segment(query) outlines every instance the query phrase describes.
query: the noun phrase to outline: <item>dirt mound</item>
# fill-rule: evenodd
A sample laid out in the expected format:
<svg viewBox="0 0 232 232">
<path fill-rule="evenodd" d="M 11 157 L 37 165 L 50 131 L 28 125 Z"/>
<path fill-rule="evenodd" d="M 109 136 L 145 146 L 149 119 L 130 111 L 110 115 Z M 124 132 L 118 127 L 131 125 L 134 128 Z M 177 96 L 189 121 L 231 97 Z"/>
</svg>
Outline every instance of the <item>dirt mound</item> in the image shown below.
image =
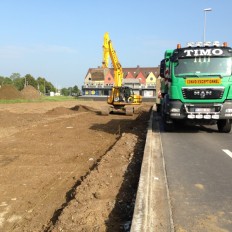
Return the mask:
<svg viewBox="0 0 232 232">
<path fill-rule="evenodd" d="M 95 111 L 96 111 L 94 108 L 82 105 L 77 105 L 73 107 L 72 106 L 71 110 L 80 112 Z"/>
<path fill-rule="evenodd" d="M 53 109 L 46 112 L 47 115 L 56 115 L 54 116 L 66 114 L 71 114 L 76 113 L 72 110 L 64 107 L 57 107 Z"/>
<path fill-rule="evenodd" d="M 0 99 L 12 100 L 15 99 L 21 99 L 23 98 L 21 92 L 17 90 L 14 86 L 10 85 L 5 85 L 1 87 L 0 90 Z"/>
<path fill-rule="evenodd" d="M 92 171 L 75 191 L 75 198 L 69 203 L 60 216 L 55 227 L 51 231 L 55 232 L 62 228 L 62 231 L 127 231 L 122 228 L 124 223 L 127 221 L 128 214 L 132 214 L 133 208 L 129 202 L 134 198 L 135 178 L 137 179 L 137 173 L 132 173 L 133 168 L 130 172 L 131 179 L 129 179 L 129 175 L 125 173 L 128 167 L 132 167 L 132 161 L 135 145 L 138 141 L 138 138 L 134 135 L 129 133 L 123 135 L 118 141 L 116 145 L 106 154 L 98 164 L 98 168 Z M 120 195 L 118 193 L 120 185 L 122 188 L 123 178 L 126 176 L 128 182 L 123 185 L 126 191 Z M 119 198 L 117 213 L 113 209 L 118 205 L 110 199 L 115 199 Z M 107 217 L 108 226 L 105 222 Z M 136 161 L 141 162 L 137 157 Z"/>
<path fill-rule="evenodd" d="M 24 99 L 36 99 L 40 98 L 40 94 L 38 90 L 36 90 L 33 86 L 29 85 L 25 87 L 21 92 L 22 95 Z"/>
<path fill-rule="evenodd" d="M 56 115 L 71 114 L 79 112 L 85 112 L 92 111 L 96 111 L 95 109 L 87 106 L 79 105 L 77 105 L 71 108 L 59 107 L 57 107 L 55 108 L 46 112 L 47 115 Z"/>
</svg>

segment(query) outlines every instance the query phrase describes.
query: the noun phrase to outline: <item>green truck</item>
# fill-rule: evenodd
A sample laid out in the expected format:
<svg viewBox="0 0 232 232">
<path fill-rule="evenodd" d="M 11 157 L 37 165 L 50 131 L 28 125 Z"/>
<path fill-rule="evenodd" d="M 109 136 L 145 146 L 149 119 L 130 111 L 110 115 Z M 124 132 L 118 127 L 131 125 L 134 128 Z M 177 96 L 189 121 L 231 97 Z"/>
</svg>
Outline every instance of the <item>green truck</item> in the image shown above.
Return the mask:
<svg viewBox="0 0 232 232">
<path fill-rule="evenodd" d="M 219 44 L 219 42 L 207 43 L 197 42 L 199 43 L 188 43 L 186 47 L 182 48 L 179 43 L 176 49 L 170 50 L 166 50 L 164 58 L 160 64 L 160 74 L 163 84 L 160 90 L 162 95 L 160 111 L 164 124 L 164 129 L 168 131 L 173 129 L 175 125 L 186 123 L 190 123 L 196 125 L 210 125 L 217 124 L 219 132 L 228 133 L 231 131 L 232 113 L 232 48 L 227 46 L 227 43 Z"/>
</svg>

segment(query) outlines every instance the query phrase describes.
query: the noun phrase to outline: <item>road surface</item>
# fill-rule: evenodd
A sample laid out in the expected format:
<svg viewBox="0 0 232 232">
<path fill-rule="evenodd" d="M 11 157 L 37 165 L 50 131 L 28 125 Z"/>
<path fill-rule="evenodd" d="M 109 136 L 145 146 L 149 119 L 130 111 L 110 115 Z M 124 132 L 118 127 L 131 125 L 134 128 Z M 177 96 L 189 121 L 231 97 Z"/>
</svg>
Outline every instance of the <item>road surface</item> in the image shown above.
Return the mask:
<svg viewBox="0 0 232 232">
<path fill-rule="evenodd" d="M 232 231 L 232 141 L 232 133 L 226 134 L 218 132 L 216 127 L 212 126 L 204 127 L 194 126 L 196 127 L 182 127 L 170 133 L 164 131 L 160 122 L 160 130 L 162 147 L 165 165 L 173 220 L 175 231 L 179 232 L 192 231 L 202 232 L 211 231 L 220 232 Z"/>
</svg>

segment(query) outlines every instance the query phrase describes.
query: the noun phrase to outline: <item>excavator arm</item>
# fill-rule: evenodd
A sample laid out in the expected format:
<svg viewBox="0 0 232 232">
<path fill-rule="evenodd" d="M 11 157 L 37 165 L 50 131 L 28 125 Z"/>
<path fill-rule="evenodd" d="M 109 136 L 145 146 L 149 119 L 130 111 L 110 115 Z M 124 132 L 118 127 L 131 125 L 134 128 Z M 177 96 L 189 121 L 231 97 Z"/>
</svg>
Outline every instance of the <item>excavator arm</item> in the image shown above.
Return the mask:
<svg viewBox="0 0 232 232">
<path fill-rule="evenodd" d="M 108 68 L 109 58 L 109 39 L 110 41 L 109 36 L 109 34 L 107 32 L 104 34 L 103 45 L 103 58 L 102 67 L 104 68 Z"/>
<path fill-rule="evenodd" d="M 104 35 L 103 50 L 103 68 L 108 68 L 108 64 L 109 56 L 110 56 L 114 70 L 114 80 L 115 86 L 120 87 L 122 86 L 123 76 L 123 72 L 122 67 L 117 56 L 116 52 L 113 47 L 112 41 L 110 40 L 108 32 L 107 31 Z"/>
</svg>

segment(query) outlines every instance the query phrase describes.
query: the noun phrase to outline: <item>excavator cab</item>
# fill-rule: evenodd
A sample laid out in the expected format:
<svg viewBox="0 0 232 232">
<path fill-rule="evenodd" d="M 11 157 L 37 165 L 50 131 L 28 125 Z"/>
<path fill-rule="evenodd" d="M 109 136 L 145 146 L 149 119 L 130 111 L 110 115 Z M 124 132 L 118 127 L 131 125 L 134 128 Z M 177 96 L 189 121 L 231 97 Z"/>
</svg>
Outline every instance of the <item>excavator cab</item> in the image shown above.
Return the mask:
<svg viewBox="0 0 232 232">
<path fill-rule="evenodd" d="M 111 90 L 110 94 L 107 99 L 107 102 L 110 106 L 104 108 L 102 112 L 103 115 L 107 115 L 112 112 L 119 112 L 124 113 L 127 115 L 133 115 L 135 108 L 136 105 L 140 105 L 142 102 L 142 97 L 139 95 L 134 94 L 133 89 L 129 87 L 123 86 L 119 87 L 113 87 Z"/>
<path fill-rule="evenodd" d="M 130 104 L 130 105 L 137 104 L 141 104 L 142 100 L 142 97 L 139 95 L 135 95 L 132 88 L 124 86 L 122 87 L 113 87 L 111 91 L 110 95 L 109 95 L 107 100 L 108 104 L 114 105 L 118 105 L 123 106 Z"/>
</svg>

